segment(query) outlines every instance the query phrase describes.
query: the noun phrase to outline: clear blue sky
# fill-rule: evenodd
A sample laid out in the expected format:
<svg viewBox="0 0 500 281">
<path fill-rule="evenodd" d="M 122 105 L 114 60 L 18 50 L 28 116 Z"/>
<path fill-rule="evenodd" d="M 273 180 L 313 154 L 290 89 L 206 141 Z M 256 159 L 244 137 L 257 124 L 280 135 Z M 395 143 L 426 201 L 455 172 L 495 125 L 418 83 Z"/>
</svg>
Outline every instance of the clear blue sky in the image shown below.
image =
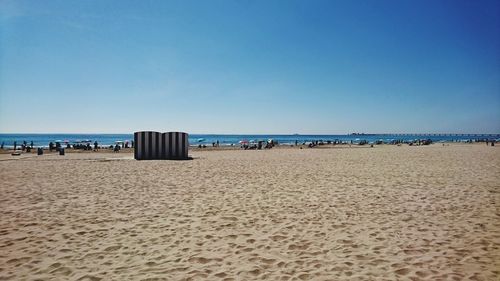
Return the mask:
<svg viewBox="0 0 500 281">
<path fill-rule="evenodd" d="M 301 1 L 234 1 L 105 1 L 44 1 L 0 0 L 0 132 L 52 132 L 125 133 L 147 129 L 163 131 L 180 130 L 192 133 L 303 133 L 329 134 L 357 132 L 423 132 L 500 133 L 500 1 L 439 0 Z"/>
</svg>

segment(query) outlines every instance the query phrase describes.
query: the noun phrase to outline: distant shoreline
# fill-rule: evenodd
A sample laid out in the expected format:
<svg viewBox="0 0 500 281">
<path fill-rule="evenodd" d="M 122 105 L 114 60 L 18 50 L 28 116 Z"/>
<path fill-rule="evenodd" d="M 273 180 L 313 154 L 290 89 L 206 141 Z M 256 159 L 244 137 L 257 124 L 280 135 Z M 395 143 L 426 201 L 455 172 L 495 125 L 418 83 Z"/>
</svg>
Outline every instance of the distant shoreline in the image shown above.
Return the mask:
<svg viewBox="0 0 500 281">
<path fill-rule="evenodd" d="M 313 142 L 358 144 L 363 143 L 369 144 L 414 142 L 420 140 L 429 140 L 433 142 L 481 142 L 493 140 L 500 141 L 500 134 L 390 134 L 361 134 L 339 135 L 262 135 L 194 134 L 189 134 L 189 140 L 190 146 L 196 146 L 200 145 L 211 146 L 239 146 L 240 142 L 245 141 L 249 143 L 256 143 L 260 141 L 268 142 L 271 139 L 281 145 L 288 145 L 307 144 Z M 54 143 L 59 142 L 64 148 L 68 144 L 72 145 L 77 144 L 89 144 L 93 146 L 96 140 L 99 146 L 108 146 L 120 143 L 132 142 L 133 138 L 133 134 L 29 134 L 0 134 L 0 143 L 3 143 L 4 148 L 12 148 L 16 141 L 16 146 L 20 147 L 25 142 L 29 147 L 33 141 L 33 147 L 48 147 L 50 142 Z"/>
<path fill-rule="evenodd" d="M 272 150 L 291 149 L 293 150 L 298 149 L 349 149 L 390 147 L 391 146 L 411 146 L 407 143 L 391 144 L 386 143 L 380 144 L 362 144 L 364 145 L 357 144 L 343 143 L 341 144 L 324 144 L 313 147 L 309 147 L 308 144 L 300 144 L 296 146 L 295 145 L 285 144 L 275 146 Z M 69 154 L 78 153 L 76 154 L 82 153 L 87 154 L 112 153 L 117 155 L 124 154 L 130 154 L 134 153 L 134 148 L 122 148 L 119 153 L 114 153 L 112 149 L 108 147 L 100 147 L 97 151 L 91 150 L 86 150 L 70 148 L 70 149 L 65 148 L 65 153 L 71 153 Z M 190 145 L 188 150 L 193 151 L 246 151 L 239 145 L 226 145 L 217 147 L 207 146 L 201 148 L 196 145 Z M 439 146 L 443 145 L 450 146 L 462 146 L 466 145 L 473 146 L 485 146 L 485 142 L 473 142 L 469 143 L 461 142 L 445 142 L 441 143 L 434 143 L 429 146 Z M 18 146 L 16 151 L 22 153 L 22 155 L 36 155 L 37 153 L 36 149 L 31 150 L 31 152 L 22 152 Z M 44 154 L 55 155 L 59 154 L 55 149 L 49 153 L 48 147 L 42 147 Z M 13 152 L 12 147 L 0 149 L 0 154 L 9 154 Z M 423 147 L 430 145 L 413 145 L 416 147 L 420 146 Z M 264 151 L 269 149 L 260 149 Z M 251 148 L 247 151 L 253 150 Z"/>
</svg>

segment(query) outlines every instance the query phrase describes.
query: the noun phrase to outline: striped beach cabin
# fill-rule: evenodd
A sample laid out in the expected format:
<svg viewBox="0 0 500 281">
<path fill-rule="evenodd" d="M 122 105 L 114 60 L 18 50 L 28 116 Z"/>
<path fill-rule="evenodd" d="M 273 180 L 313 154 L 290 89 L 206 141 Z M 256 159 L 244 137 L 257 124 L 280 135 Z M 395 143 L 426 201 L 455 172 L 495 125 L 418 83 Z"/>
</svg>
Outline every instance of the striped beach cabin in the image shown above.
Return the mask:
<svg viewBox="0 0 500 281">
<path fill-rule="evenodd" d="M 158 160 L 162 159 L 169 160 L 183 160 L 188 159 L 188 149 L 189 145 L 188 140 L 188 134 L 183 132 L 170 132 L 162 133 L 151 131 L 134 132 L 134 158 L 137 160 Z"/>
</svg>

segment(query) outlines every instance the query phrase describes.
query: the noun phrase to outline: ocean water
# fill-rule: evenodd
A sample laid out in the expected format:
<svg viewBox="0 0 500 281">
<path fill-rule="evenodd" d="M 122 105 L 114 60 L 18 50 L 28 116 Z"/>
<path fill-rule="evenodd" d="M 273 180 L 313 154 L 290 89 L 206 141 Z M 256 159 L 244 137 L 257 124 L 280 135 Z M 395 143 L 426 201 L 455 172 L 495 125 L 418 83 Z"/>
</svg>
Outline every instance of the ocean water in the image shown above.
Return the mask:
<svg viewBox="0 0 500 281">
<path fill-rule="evenodd" d="M 221 146 L 234 145 L 238 145 L 240 140 L 256 141 L 272 139 L 282 144 L 295 144 L 295 142 L 301 143 L 321 140 L 325 142 L 338 140 L 337 141 L 357 143 L 364 140 L 370 143 L 381 140 L 387 144 L 394 140 L 410 141 L 420 139 L 430 139 L 435 142 L 447 142 L 466 141 L 470 140 L 474 141 L 487 139 L 500 141 L 500 134 L 490 135 L 492 134 L 484 135 L 479 134 L 469 135 L 446 135 L 420 134 L 416 135 L 408 134 L 378 134 L 356 135 L 238 135 L 216 134 L 189 134 L 189 145 L 196 146 L 200 144 L 209 145 L 218 141 Z M 101 145 L 109 145 L 113 144 L 117 141 L 129 141 L 133 140 L 133 134 L 0 134 L 0 143 L 3 143 L 6 148 L 12 147 L 15 141 L 19 147 L 25 140 L 29 146 L 32 140 L 34 146 L 39 147 L 48 147 L 49 142 L 54 142 L 56 141 L 74 143 L 84 141 L 97 142 Z"/>
</svg>

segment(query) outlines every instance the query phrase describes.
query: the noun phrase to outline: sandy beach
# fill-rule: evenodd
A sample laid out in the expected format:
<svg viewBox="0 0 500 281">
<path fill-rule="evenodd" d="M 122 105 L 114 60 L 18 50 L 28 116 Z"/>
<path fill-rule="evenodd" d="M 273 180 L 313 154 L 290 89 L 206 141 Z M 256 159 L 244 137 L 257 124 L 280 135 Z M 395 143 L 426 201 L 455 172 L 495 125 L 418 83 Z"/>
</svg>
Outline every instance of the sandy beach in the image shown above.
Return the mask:
<svg viewBox="0 0 500 281">
<path fill-rule="evenodd" d="M 131 153 L 68 153 L 64 156 L 53 154 L 12 156 L 5 154 L 0 156 L 0 280 L 367 280 L 500 280 L 500 148 L 476 144 L 435 145 L 418 147 L 384 145 L 375 147 L 301 149 L 291 148 L 254 151 L 227 150 L 215 151 L 192 150 L 190 161 L 135 161 Z"/>
</svg>

